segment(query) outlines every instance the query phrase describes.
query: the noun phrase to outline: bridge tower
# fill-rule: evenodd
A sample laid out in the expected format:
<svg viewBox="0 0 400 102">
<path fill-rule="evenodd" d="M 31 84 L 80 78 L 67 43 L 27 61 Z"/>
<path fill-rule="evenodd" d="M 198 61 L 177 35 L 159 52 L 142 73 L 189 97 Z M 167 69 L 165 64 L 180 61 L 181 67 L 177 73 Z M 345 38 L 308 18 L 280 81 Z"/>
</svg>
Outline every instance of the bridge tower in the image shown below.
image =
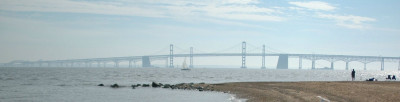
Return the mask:
<svg viewBox="0 0 400 102">
<path fill-rule="evenodd" d="M 170 63 L 169 67 L 172 68 L 174 68 L 173 61 L 173 56 L 174 58 L 173 53 L 173 44 L 170 44 L 170 54 L 169 59 L 170 57 Z"/>
<path fill-rule="evenodd" d="M 244 40 L 242 43 L 242 64 L 241 68 L 246 68 L 246 43 Z"/>
<path fill-rule="evenodd" d="M 190 47 L 190 63 L 189 68 L 193 68 L 193 47 Z"/>
<path fill-rule="evenodd" d="M 265 64 L 265 45 L 263 45 L 262 54 L 262 65 L 261 69 L 266 69 Z"/>
<path fill-rule="evenodd" d="M 382 58 L 381 61 L 381 71 L 385 70 L 384 69 L 384 58 Z"/>
</svg>

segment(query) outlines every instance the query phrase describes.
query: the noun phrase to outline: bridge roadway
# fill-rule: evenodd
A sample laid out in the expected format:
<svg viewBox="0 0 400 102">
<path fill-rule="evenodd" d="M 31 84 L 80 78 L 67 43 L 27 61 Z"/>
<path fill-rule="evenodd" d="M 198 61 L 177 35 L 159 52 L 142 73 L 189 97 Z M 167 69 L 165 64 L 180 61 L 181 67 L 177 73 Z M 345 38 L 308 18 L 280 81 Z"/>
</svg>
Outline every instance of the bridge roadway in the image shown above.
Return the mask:
<svg viewBox="0 0 400 102">
<path fill-rule="evenodd" d="M 92 63 L 97 63 L 97 67 L 106 67 L 105 65 L 109 62 L 113 62 L 115 67 L 119 67 L 119 63 L 125 61 L 129 62 L 129 67 L 133 67 L 132 62 L 135 63 L 141 61 L 142 63 L 142 67 L 151 67 L 150 62 L 156 60 L 164 60 L 168 63 L 169 58 L 171 63 L 174 57 L 190 57 L 191 62 L 189 66 L 193 67 L 193 63 L 192 61 L 193 57 L 200 57 L 223 56 L 240 56 L 244 57 L 244 61 L 242 58 L 242 68 L 246 68 L 245 63 L 245 56 L 260 56 L 265 58 L 265 56 L 279 56 L 277 68 L 280 69 L 287 69 L 288 65 L 288 57 L 295 57 L 299 58 L 299 69 L 302 69 L 302 60 L 304 59 L 312 61 L 312 69 L 315 69 L 315 61 L 320 60 L 325 60 L 332 63 L 330 69 L 334 69 L 334 62 L 339 61 L 346 62 L 346 70 L 348 70 L 349 62 L 356 61 L 360 62 L 364 64 L 364 70 L 368 69 L 367 68 L 367 64 L 373 62 L 381 62 L 381 70 L 384 70 L 384 62 L 391 61 L 391 62 L 395 61 L 399 61 L 399 71 L 400 69 L 400 57 L 392 57 L 370 56 L 365 56 L 343 55 L 337 55 L 315 54 L 276 54 L 254 53 L 200 53 L 196 54 L 184 54 L 156 55 L 138 56 L 118 57 L 100 58 L 78 59 L 59 60 L 37 61 L 24 61 L 20 60 L 14 61 L 8 63 L 0 64 L 0 66 L 7 67 L 46 67 L 41 65 L 47 65 L 47 67 L 79 67 L 83 64 L 87 67 L 91 67 Z M 265 68 L 265 60 L 263 60 L 262 68 Z M 169 67 L 173 67 L 173 62 L 172 62 Z M 172 60 L 170 58 L 172 55 Z"/>
</svg>

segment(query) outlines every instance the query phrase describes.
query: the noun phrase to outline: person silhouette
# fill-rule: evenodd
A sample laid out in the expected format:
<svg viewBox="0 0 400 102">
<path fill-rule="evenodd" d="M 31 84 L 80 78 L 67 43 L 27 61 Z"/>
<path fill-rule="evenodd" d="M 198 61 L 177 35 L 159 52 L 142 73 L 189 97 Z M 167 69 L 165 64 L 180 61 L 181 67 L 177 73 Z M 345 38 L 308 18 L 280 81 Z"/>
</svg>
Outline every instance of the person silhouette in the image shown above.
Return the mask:
<svg viewBox="0 0 400 102">
<path fill-rule="evenodd" d="M 354 81 L 355 77 L 355 71 L 354 68 L 351 74 L 352 78 L 352 81 Z"/>
<path fill-rule="evenodd" d="M 394 74 L 392 78 L 394 80 L 396 80 L 396 78 Z"/>
<path fill-rule="evenodd" d="M 387 75 L 389 76 L 385 79 L 387 79 L 391 80 L 392 79 L 391 75 Z"/>
</svg>

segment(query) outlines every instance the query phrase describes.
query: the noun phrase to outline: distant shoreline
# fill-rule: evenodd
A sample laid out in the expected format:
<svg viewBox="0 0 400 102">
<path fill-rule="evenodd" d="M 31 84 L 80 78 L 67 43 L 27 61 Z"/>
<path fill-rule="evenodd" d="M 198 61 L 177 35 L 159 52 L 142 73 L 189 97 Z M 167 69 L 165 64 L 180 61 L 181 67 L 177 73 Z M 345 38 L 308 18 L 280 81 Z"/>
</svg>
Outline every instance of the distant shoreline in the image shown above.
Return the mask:
<svg viewBox="0 0 400 102">
<path fill-rule="evenodd" d="M 235 94 L 239 98 L 245 98 L 249 102 L 256 102 L 279 101 L 283 101 L 296 102 L 300 101 L 305 102 L 316 102 L 321 100 L 317 96 L 333 101 L 346 102 L 346 101 L 355 102 L 364 102 L 368 101 L 381 102 L 387 102 L 400 101 L 400 81 L 381 81 L 375 82 L 353 81 L 318 81 L 316 82 L 235 82 L 231 83 L 211 84 L 205 84 L 207 85 L 211 85 L 215 91 L 226 92 L 226 93 Z"/>
</svg>

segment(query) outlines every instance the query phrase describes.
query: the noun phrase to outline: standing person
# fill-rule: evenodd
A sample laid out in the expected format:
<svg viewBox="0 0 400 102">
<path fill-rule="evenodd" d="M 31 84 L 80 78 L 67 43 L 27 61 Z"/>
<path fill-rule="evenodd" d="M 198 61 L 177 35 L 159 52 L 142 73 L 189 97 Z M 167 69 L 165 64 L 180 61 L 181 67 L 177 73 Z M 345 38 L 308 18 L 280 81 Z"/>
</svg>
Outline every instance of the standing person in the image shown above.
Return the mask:
<svg viewBox="0 0 400 102">
<path fill-rule="evenodd" d="M 351 74 L 352 78 L 352 81 L 354 81 L 355 77 L 355 71 L 354 68 Z"/>
</svg>

